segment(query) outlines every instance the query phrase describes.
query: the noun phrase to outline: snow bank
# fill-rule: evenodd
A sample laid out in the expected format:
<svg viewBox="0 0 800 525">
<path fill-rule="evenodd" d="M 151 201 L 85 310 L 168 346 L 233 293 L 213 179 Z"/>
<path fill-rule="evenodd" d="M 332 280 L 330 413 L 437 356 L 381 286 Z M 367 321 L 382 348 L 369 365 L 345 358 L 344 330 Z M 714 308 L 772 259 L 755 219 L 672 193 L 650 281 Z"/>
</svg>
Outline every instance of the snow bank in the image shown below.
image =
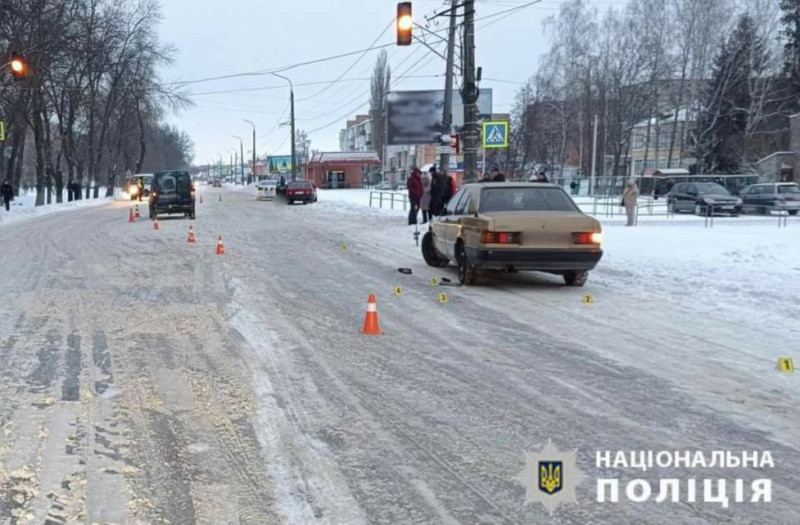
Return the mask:
<svg viewBox="0 0 800 525">
<path fill-rule="evenodd" d="M 46 215 L 74 210 L 88 207 L 104 205 L 117 200 L 121 200 L 126 198 L 124 195 L 107 198 L 104 197 L 106 190 L 105 188 L 100 188 L 100 198 L 67 202 L 66 192 L 64 192 L 64 203 L 53 203 L 49 205 L 35 206 L 37 194 L 35 190 L 26 193 L 22 193 L 12 201 L 10 211 L 6 212 L 4 206 L 0 211 L 0 227 L 7 226 L 25 220 Z"/>
</svg>

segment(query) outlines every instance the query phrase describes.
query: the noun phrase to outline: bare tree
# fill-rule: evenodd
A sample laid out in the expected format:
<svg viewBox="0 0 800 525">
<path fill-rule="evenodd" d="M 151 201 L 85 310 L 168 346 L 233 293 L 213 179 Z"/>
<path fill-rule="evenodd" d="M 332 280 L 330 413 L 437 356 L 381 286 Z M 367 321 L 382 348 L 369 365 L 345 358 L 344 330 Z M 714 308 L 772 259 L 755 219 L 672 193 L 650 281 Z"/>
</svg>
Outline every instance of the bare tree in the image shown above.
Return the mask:
<svg viewBox="0 0 800 525">
<path fill-rule="evenodd" d="M 383 160 L 384 154 L 384 147 L 386 143 L 386 94 L 390 91 L 391 77 L 391 70 L 388 64 L 388 57 L 386 51 L 382 50 L 376 61 L 372 76 L 371 85 L 370 112 L 372 123 L 372 147 L 378 154 L 381 160 Z"/>
</svg>

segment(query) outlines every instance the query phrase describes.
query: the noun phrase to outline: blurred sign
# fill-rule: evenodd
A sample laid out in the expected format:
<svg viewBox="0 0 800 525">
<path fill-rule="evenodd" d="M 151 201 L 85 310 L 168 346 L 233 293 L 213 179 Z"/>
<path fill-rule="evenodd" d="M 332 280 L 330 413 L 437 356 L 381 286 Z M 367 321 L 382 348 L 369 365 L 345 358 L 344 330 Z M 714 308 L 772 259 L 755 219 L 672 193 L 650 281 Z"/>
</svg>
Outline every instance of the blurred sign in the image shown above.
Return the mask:
<svg viewBox="0 0 800 525">
<path fill-rule="evenodd" d="M 267 163 L 269 173 L 275 173 L 286 174 L 291 173 L 292 169 L 292 158 L 290 154 L 285 156 L 268 156 Z"/>
<path fill-rule="evenodd" d="M 399 91 L 387 93 L 386 100 L 388 133 L 387 145 L 396 145 L 434 144 L 438 142 L 438 136 L 443 133 L 448 135 L 451 130 L 445 130 L 443 125 L 444 95 L 444 90 L 431 90 L 429 91 Z M 492 89 L 482 89 L 478 101 L 479 118 L 485 120 L 491 119 L 492 109 Z M 457 128 L 464 125 L 464 107 L 459 93 L 453 92 L 453 126 Z"/>
</svg>

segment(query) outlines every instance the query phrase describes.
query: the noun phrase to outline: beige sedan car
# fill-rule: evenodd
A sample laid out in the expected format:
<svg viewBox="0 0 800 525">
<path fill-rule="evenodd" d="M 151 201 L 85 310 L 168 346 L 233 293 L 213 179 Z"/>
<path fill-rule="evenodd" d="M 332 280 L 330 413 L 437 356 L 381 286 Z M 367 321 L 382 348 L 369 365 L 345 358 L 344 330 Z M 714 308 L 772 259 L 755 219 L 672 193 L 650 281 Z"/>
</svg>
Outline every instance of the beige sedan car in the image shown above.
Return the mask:
<svg viewBox="0 0 800 525">
<path fill-rule="evenodd" d="M 504 270 L 510 272 L 521 270 L 539 271 L 562 275 L 567 285 L 582 286 L 586 283 L 589 271 L 595 268 L 602 256 L 600 222 L 582 212 L 567 193 L 560 186 L 544 183 L 477 183 L 463 185 L 449 202 L 444 215 L 432 222 L 422 241 L 422 254 L 427 264 L 434 267 L 444 267 L 452 260 L 458 265 L 459 282 L 466 285 L 475 284 L 481 270 Z"/>
</svg>

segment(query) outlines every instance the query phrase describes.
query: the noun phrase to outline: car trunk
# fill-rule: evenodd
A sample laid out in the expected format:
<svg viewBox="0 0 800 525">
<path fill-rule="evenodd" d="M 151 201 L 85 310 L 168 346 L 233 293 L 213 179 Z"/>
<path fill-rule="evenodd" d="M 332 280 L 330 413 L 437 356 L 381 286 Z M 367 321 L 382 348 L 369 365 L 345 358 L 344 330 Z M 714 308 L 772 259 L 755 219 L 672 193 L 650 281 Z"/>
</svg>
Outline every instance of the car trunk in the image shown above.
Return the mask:
<svg viewBox="0 0 800 525">
<path fill-rule="evenodd" d="M 174 175 L 171 174 L 159 177 L 157 197 L 159 207 L 165 207 L 191 204 L 191 181 L 189 175 Z"/>
<path fill-rule="evenodd" d="M 492 231 L 499 232 L 521 232 L 520 246 L 524 248 L 537 249 L 580 249 L 595 248 L 590 245 L 575 245 L 572 234 L 579 232 L 594 232 L 599 230 L 594 219 L 581 213 L 547 212 L 491 212 L 483 215 L 492 220 Z"/>
</svg>

